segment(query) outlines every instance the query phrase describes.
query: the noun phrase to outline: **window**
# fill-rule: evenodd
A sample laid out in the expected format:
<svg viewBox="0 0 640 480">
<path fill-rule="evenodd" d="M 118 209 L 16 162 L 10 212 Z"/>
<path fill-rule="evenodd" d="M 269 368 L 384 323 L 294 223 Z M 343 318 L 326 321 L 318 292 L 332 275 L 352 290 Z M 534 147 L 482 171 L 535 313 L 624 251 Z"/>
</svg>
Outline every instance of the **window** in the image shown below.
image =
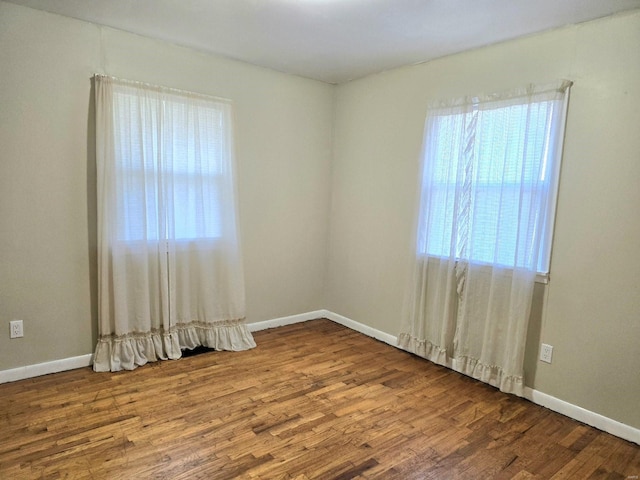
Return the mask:
<svg viewBox="0 0 640 480">
<path fill-rule="evenodd" d="M 126 243 L 172 239 L 179 241 L 218 238 L 222 233 L 222 206 L 227 172 L 225 168 L 230 147 L 225 105 L 212 101 L 167 95 L 157 98 L 141 100 L 139 92 L 131 92 L 125 87 L 113 93 L 115 121 L 116 174 L 119 178 L 117 200 L 117 239 Z"/>
<path fill-rule="evenodd" d="M 420 255 L 464 259 L 472 262 L 513 267 L 534 268 L 540 273 L 548 273 L 563 132 L 569 82 L 550 88 L 528 88 L 511 92 L 504 96 L 474 97 L 431 108 L 428 114 L 425 131 L 420 221 L 417 249 Z"/>
<path fill-rule="evenodd" d="M 234 176 L 235 164 L 232 142 L 232 102 L 223 99 L 96 74 L 94 78 L 96 105 L 96 143 L 98 242 L 98 304 L 99 336 L 94 357 L 94 370 L 99 371 L 132 369 L 151 361 L 180 358 L 183 349 L 192 349 L 201 345 L 220 350 L 242 350 L 256 346 L 244 322 L 245 313 L 244 279 L 236 219 L 237 205 Z"/>
</svg>

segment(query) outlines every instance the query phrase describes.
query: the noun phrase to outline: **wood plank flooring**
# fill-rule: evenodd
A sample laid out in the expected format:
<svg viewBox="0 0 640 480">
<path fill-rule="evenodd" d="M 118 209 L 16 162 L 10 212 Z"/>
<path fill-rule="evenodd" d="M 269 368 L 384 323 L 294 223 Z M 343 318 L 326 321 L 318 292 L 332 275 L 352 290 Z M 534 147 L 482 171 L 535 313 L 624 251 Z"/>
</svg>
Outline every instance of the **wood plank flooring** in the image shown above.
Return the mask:
<svg viewBox="0 0 640 480">
<path fill-rule="evenodd" d="M 131 372 L 95 373 L 86 368 L 0 385 L 0 479 L 230 479 L 234 478 L 291 479 L 344 479 L 361 478 L 422 479 L 637 479 L 640 474 L 640 447 L 493 388 L 328 321 L 318 320 L 255 333 L 258 348 L 245 352 L 211 352 L 175 361 L 155 362 Z"/>
</svg>

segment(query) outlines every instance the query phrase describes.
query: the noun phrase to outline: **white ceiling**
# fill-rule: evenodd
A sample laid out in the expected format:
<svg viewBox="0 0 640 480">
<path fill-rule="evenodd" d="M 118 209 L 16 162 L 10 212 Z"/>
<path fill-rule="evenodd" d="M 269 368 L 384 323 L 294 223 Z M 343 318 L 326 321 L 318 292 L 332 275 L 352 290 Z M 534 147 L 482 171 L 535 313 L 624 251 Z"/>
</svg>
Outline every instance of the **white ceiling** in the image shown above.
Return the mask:
<svg viewBox="0 0 640 480">
<path fill-rule="evenodd" d="M 339 83 L 396 67 L 428 60 L 565 25 L 577 23 L 640 7 L 640 0 L 8 0 L 15 3 L 64 15 L 171 42 L 285 72 L 332 83 Z"/>
</svg>

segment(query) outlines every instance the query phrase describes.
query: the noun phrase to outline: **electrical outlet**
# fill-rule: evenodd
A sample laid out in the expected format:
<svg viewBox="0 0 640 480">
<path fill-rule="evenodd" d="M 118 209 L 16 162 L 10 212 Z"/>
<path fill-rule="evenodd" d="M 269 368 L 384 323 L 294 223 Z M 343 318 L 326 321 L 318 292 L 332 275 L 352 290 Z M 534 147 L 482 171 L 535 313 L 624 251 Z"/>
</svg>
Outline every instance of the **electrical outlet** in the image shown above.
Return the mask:
<svg viewBox="0 0 640 480">
<path fill-rule="evenodd" d="M 24 336 L 23 325 L 23 321 L 21 320 L 14 320 L 10 321 L 10 338 L 19 338 Z"/>
<path fill-rule="evenodd" d="M 541 345 L 540 356 L 540 360 L 547 363 L 552 363 L 553 346 L 547 344 L 543 344 Z"/>
</svg>

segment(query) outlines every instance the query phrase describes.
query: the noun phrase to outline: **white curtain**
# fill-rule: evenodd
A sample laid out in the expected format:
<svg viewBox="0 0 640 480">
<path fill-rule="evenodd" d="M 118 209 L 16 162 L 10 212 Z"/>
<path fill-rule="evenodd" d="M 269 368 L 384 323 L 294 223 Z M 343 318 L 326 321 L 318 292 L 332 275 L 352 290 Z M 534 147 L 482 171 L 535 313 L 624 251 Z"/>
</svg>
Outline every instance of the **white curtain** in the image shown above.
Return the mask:
<svg viewBox="0 0 640 480">
<path fill-rule="evenodd" d="M 236 222 L 232 117 L 231 102 L 190 93 L 97 75 L 95 79 L 96 109 L 96 147 L 98 214 L 99 336 L 94 358 L 94 371 L 131 370 L 150 361 L 181 358 L 181 349 L 192 349 L 201 345 L 220 350 L 243 350 L 256 346 L 245 324 L 244 281 Z"/>
<path fill-rule="evenodd" d="M 399 341 L 400 346 L 419 355 L 496 386 L 506 392 L 522 395 L 524 385 L 523 372 L 524 351 L 534 285 L 537 273 L 547 273 L 568 92 L 571 82 L 563 81 L 554 85 L 534 86 L 482 97 L 467 97 L 431 106 L 427 114 L 423 152 L 423 170 L 414 249 L 415 261 Z"/>
</svg>

